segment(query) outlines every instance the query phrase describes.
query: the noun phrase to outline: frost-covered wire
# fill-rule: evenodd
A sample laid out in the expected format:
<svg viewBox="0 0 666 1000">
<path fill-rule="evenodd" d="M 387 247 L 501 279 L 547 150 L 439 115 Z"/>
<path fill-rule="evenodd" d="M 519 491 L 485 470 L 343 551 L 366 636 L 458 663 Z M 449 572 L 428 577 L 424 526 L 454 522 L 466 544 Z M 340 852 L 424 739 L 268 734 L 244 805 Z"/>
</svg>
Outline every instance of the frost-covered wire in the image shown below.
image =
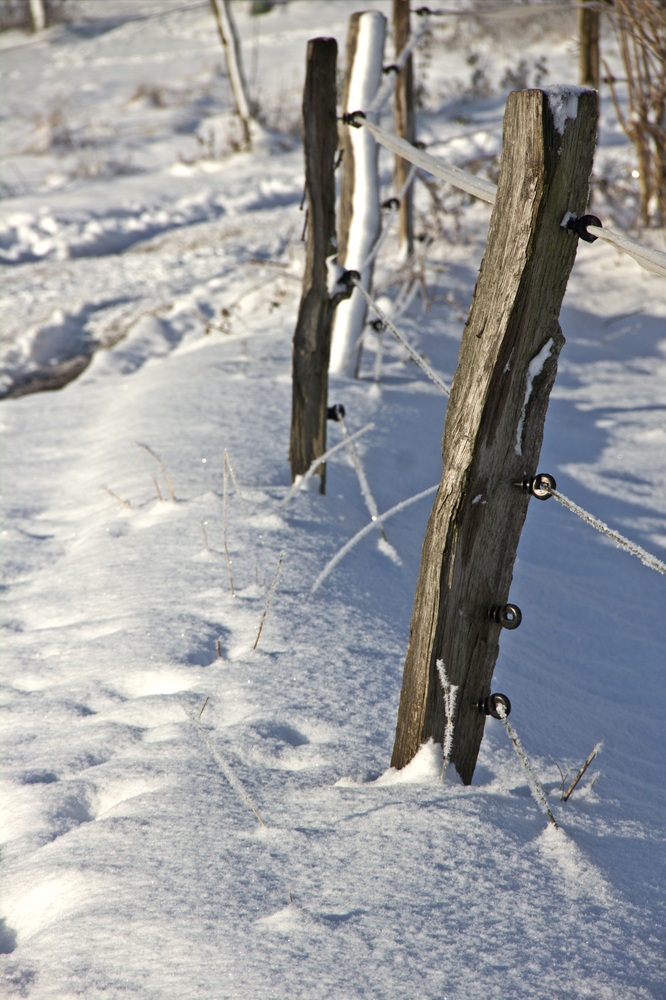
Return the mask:
<svg viewBox="0 0 666 1000">
<path fill-rule="evenodd" d="M 373 246 L 362 262 L 358 269 L 362 274 L 376 258 L 379 251 L 383 245 L 391 229 L 391 224 L 390 223 L 384 226 L 378 238 Z M 416 168 L 412 167 L 400 192 L 395 196 L 398 202 L 403 199 L 407 191 L 413 182 L 416 175 Z"/>
<path fill-rule="evenodd" d="M 402 70 L 407 60 L 426 32 L 428 28 L 426 21 L 419 30 L 413 33 L 395 60 L 393 66 L 398 73 Z M 377 92 L 368 109 L 369 113 L 379 112 L 394 91 L 394 82 L 389 74 L 386 79 Z"/>
<path fill-rule="evenodd" d="M 352 278 L 353 283 L 367 303 L 374 311 L 380 319 L 407 351 L 412 359 L 422 370 L 426 375 L 446 396 L 450 396 L 450 388 L 430 367 L 424 359 L 409 343 L 375 301 L 356 278 Z"/>
<path fill-rule="evenodd" d="M 666 253 L 653 248 L 647 247 L 621 234 L 609 229 L 588 224 L 587 229 L 590 234 L 609 243 L 618 249 L 627 253 L 643 268 L 662 277 L 666 278 Z"/>
<path fill-rule="evenodd" d="M 365 118 L 358 117 L 357 122 L 369 130 L 376 140 L 386 148 L 417 166 L 465 191 L 475 197 L 492 205 L 496 199 L 497 186 L 491 182 L 454 166 L 447 165 L 437 158 L 415 147 L 408 142 Z"/>
<path fill-rule="evenodd" d="M 303 476 L 297 477 L 284 498 L 277 507 L 279 509 L 283 508 L 295 493 L 300 490 L 308 479 L 312 477 L 321 464 L 328 460 L 332 455 L 348 446 L 349 442 L 356 440 L 366 433 L 374 429 L 374 423 L 370 422 L 352 435 L 333 446 L 320 456 L 315 458 Z"/>
<path fill-rule="evenodd" d="M 533 10 L 528 6 L 504 6 L 500 7 L 492 6 L 484 8 L 476 4 L 473 9 L 464 9 L 442 8 L 432 9 L 425 5 L 421 5 L 412 13 L 437 17 L 442 16 L 461 17 L 479 17 L 510 20 L 530 18 L 534 16 Z M 549 12 L 560 11 L 571 12 L 571 3 L 551 4 L 548 8 Z M 600 9 L 607 9 L 600 5 Z"/>
<path fill-rule="evenodd" d="M 380 532 L 384 540 L 387 541 L 386 536 L 379 515 L 379 511 L 370 488 L 364 469 L 354 443 L 343 418 L 338 419 L 344 438 L 347 445 L 349 454 L 356 473 L 362 495 L 368 511 L 371 517 L 373 522 Z"/>
<path fill-rule="evenodd" d="M 650 553 L 615 530 L 610 528 L 602 521 L 575 503 L 559 491 L 551 489 L 550 494 L 564 506 L 598 531 L 604 534 L 626 551 L 638 558 L 648 567 L 662 574 L 666 574 L 666 564 L 655 556 Z"/>
<path fill-rule="evenodd" d="M 326 565 L 315 581 L 310 592 L 314 594 L 331 572 L 356 544 L 377 526 L 374 518 L 369 523 L 352 537 L 332 558 Z M 380 515 L 379 519 L 384 522 L 396 514 L 418 501 L 433 493 L 439 488 L 439 483 L 401 502 Z"/>
<path fill-rule="evenodd" d="M 553 814 L 548 805 L 546 794 L 531 766 L 516 732 L 509 722 L 504 705 L 498 704 L 497 710 L 518 757 L 527 775 L 530 790 L 536 802 L 543 810 L 547 816 L 550 823 L 557 829 L 558 825 Z"/>
<path fill-rule="evenodd" d="M 493 205 L 496 198 L 497 186 L 491 182 L 454 166 L 445 164 L 439 159 L 413 146 L 405 140 L 370 121 L 359 118 L 357 122 L 367 128 L 379 143 L 394 153 L 443 180 L 481 200 Z M 590 234 L 607 242 L 630 255 L 642 267 L 650 272 L 666 278 L 666 253 L 639 243 L 616 231 L 588 224 L 587 230 Z"/>
<path fill-rule="evenodd" d="M 395 321 L 408 310 L 418 290 L 418 282 L 412 275 L 404 283 L 394 303 L 393 318 Z M 383 357 L 383 332 L 384 326 L 382 325 L 377 331 L 377 342 L 375 362 L 374 379 L 377 384 L 381 381 L 381 376 Z"/>
</svg>

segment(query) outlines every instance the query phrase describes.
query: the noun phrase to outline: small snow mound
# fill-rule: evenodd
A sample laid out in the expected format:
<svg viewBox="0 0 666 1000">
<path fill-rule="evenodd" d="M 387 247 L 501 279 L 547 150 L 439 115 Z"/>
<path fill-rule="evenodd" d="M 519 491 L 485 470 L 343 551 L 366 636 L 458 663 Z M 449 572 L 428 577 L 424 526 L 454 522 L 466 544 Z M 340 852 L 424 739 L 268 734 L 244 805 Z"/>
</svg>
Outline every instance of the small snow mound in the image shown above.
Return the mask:
<svg viewBox="0 0 666 1000">
<path fill-rule="evenodd" d="M 257 922 L 260 926 L 271 932 L 290 934 L 296 931 L 308 929 L 312 926 L 313 921 L 296 906 L 292 902 L 280 910 L 268 916 L 259 919 Z"/>
<path fill-rule="evenodd" d="M 410 784 L 422 784 L 440 781 L 442 768 L 442 748 L 431 739 L 426 744 L 422 745 L 415 757 L 403 769 L 390 768 L 373 783 L 379 785 Z"/>
</svg>

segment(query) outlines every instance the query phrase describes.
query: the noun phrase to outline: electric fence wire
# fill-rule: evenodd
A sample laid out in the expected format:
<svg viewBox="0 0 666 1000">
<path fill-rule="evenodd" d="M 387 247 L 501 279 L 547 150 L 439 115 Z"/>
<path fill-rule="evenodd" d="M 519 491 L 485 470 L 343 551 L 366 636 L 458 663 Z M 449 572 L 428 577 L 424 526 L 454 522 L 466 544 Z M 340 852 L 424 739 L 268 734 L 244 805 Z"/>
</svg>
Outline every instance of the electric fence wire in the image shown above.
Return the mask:
<svg viewBox="0 0 666 1000">
<path fill-rule="evenodd" d="M 644 565 L 662 574 L 666 574 L 666 564 L 662 561 L 614 529 L 609 528 L 605 523 L 581 507 L 557 490 L 549 490 L 550 494 L 566 508 L 575 514 L 588 524 L 611 539 L 619 546 L 642 561 Z"/>
<path fill-rule="evenodd" d="M 366 127 L 381 145 L 410 162 L 471 195 L 492 205 L 496 201 L 497 186 L 491 182 L 454 166 L 448 165 L 441 160 L 412 145 L 407 141 L 359 115 L 355 122 L 360 126 Z M 589 224 L 587 228 L 590 234 L 612 245 L 617 249 L 627 253 L 644 269 L 666 279 L 666 252 L 646 246 L 616 231 Z"/>
<path fill-rule="evenodd" d="M 369 294 L 357 278 L 352 278 L 353 283 L 367 303 L 372 308 L 379 318 L 407 351 L 411 358 L 422 370 L 426 375 L 446 396 L 450 396 L 450 388 L 430 367 L 425 360 L 411 345 Z"/>
</svg>

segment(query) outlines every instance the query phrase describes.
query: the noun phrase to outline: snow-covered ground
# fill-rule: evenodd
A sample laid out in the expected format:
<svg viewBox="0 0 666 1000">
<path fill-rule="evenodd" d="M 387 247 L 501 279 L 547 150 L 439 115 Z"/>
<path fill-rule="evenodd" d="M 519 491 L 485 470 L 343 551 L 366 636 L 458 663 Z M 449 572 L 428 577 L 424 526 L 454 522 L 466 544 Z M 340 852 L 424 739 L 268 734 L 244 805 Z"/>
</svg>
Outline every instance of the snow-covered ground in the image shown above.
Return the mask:
<svg viewBox="0 0 666 1000">
<path fill-rule="evenodd" d="M 208 4 L 158 0 L 81 0 L 78 20 L 35 37 L 0 35 L 3 108 L 1 257 L 5 266 L 1 333 L 3 466 L 3 867 L 0 938 L 5 995 L 66 1000 L 71 997 L 232 998 L 663 998 L 666 994 L 664 636 L 666 581 L 552 501 L 531 504 L 510 595 L 523 610 L 522 628 L 504 635 L 493 688 L 511 697 L 513 722 L 560 826 L 548 826 L 501 723 L 490 718 L 472 786 L 441 779 L 441 748 L 428 745 L 403 773 L 388 770 L 420 549 L 430 500 L 419 501 L 386 523 L 388 546 L 370 534 L 310 593 L 327 562 L 369 519 L 352 463 L 344 450 L 329 462 L 327 495 L 303 489 L 288 501 L 291 346 L 303 264 L 302 163 L 298 126 L 306 40 L 324 34 L 344 42 L 351 1 L 293 0 L 258 18 L 234 3 L 249 79 L 264 120 L 251 153 L 239 152 L 222 52 Z M 548 416 L 541 468 L 554 474 L 562 491 L 663 560 L 666 555 L 666 301 L 664 281 L 599 242 L 580 246 L 562 314 L 566 342 Z M 520 84 L 576 82 L 577 57 L 571 22 L 535 11 L 530 21 L 486 21 L 492 36 L 464 18 L 441 18 L 416 64 L 423 90 L 418 129 L 432 152 L 494 178 L 506 89 Z M 331 401 L 345 403 L 349 432 L 375 424 L 356 444 L 381 512 L 439 481 L 445 399 L 394 342 L 385 342 L 380 382 L 375 381 L 375 341 L 368 341 L 359 380 L 332 379 Z M 483 250 L 490 209 L 439 184 L 440 211 L 423 185 L 416 189 L 422 289 L 400 321 L 401 330 L 449 382 Z M 593 207 L 606 223 L 629 229 L 635 190 L 632 155 L 604 91 L 598 159 Z M 383 303 L 394 301 L 406 276 L 390 236 L 375 267 Z M 566 804 L 560 797 L 593 746 L 604 748 Z M 57 392 L 18 393 L 65 380 L 75 370 L 83 373 Z M 382 153 L 382 177 L 390 195 L 391 161 Z"/>
</svg>

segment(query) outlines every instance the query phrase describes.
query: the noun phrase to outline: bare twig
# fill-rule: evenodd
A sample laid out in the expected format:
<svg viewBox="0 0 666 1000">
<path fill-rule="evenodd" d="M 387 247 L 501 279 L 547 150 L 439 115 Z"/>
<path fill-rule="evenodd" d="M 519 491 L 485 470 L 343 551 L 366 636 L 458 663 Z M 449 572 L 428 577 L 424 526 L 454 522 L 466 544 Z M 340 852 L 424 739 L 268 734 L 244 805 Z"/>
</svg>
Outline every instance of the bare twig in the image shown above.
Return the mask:
<svg viewBox="0 0 666 1000">
<path fill-rule="evenodd" d="M 545 791 L 532 768 L 516 732 L 508 721 L 504 706 L 499 705 L 498 712 L 517 755 L 521 762 L 528 778 L 528 785 L 533 797 L 537 803 L 544 811 L 550 823 L 557 829 L 558 825 L 548 804 Z"/>
<path fill-rule="evenodd" d="M 628 113 L 623 114 L 617 90 L 617 82 L 604 61 L 604 65 L 614 105 L 621 127 L 632 143 L 636 152 L 640 190 L 640 213 L 643 226 L 654 222 L 657 226 L 666 222 L 666 13 L 662 5 L 651 0 L 615 0 L 612 7 L 613 23 L 626 74 Z"/>
<path fill-rule="evenodd" d="M 576 775 L 566 792 L 563 792 L 561 797 L 563 801 L 567 801 L 578 784 L 586 772 L 592 762 L 596 758 L 602 747 L 602 743 L 600 742 L 595 746 L 586 759 L 584 763 Z"/>
</svg>

